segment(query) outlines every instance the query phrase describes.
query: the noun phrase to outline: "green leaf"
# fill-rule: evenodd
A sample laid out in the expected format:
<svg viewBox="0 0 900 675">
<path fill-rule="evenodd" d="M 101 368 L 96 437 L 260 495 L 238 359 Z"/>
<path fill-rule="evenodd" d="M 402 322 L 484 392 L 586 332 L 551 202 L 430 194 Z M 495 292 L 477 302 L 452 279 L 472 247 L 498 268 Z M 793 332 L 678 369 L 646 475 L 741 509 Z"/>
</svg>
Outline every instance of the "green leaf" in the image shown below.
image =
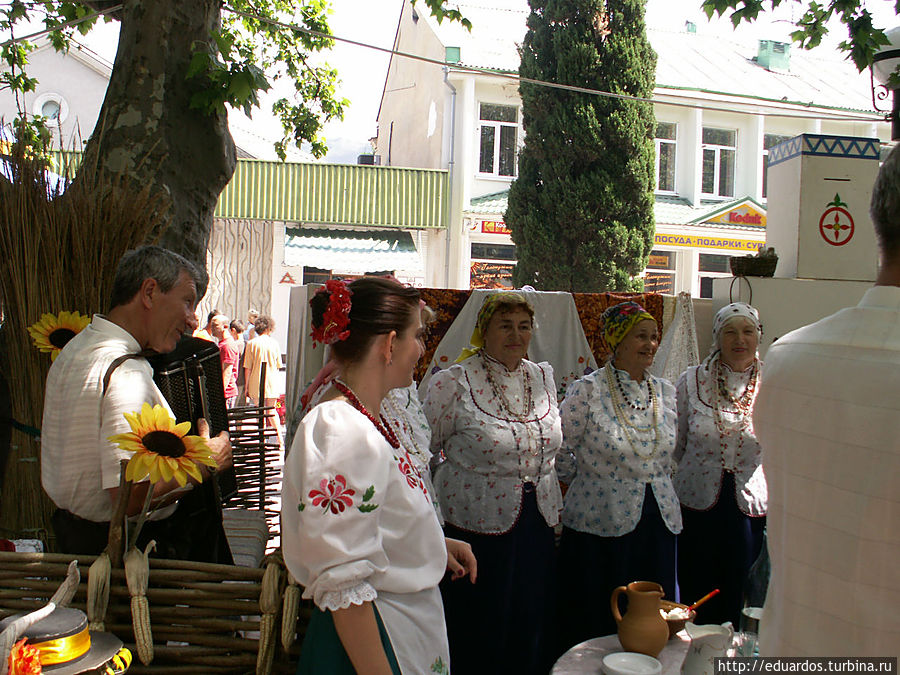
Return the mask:
<svg viewBox="0 0 900 675">
<path fill-rule="evenodd" d="M 373 498 L 375 491 L 374 484 L 365 490 L 363 497 L 363 502 L 367 502 Z"/>
<path fill-rule="evenodd" d="M 368 513 L 373 511 L 378 508 L 378 504 L 361 504 L 358 508 L 359 512 Z"/>
<path fill-rule="evenodd" d="M 298 511 L 302 512 L 303 511 L 305 510 L 305 504 L 301 502 L 298 505 Z"/>
</svg>

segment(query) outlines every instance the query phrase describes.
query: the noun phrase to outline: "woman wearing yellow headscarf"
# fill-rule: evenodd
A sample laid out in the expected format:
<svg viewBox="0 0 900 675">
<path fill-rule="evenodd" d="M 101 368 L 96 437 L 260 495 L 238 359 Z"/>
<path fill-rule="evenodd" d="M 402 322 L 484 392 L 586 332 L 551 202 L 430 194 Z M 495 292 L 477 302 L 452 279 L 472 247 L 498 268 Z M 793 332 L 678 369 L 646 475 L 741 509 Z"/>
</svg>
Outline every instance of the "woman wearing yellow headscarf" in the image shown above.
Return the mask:
<svg viewBox="0 0 900 675">
<path fill-rule="evenodd" d="M 613 355 L 605 366 L 571 384 L 561 405 L 564 448 L 556 459 L 560 478 L 570 484 L 566 494 L 560 550 L 561 605 L 560 634 L 566 642 L 559 647 L 563 650 L 588 638 L 614 633 L 617 628 L 609 606 L 612 589 L 638 579 L 662 584 L 667 598 L 675 600 L 675 535 L 682 529 L 681 513 L 672 482 L 673 453 L 676 439 L 676 401 L 674 385 L 649 373 L 660 340 L 656 320 L 638 304 L 627 301 L 609 308 L 603 315 L 604 337 Z"/>
<path fill-rule="evenodd" d="M 442 585 L 453 672 L 470 674 L 489 673 L 548 673 L 553 649 L 548 638 L 555 601 L 555 552 L 553 528 L 557 523 L 562 500 L 553 461 L 562 439 L 553 372 L 549 363 L 532 363 L 526 357 L 533 329 L 533 309 L 519 292 L 502 292 L 487 296 L 479 313 L 471 340 L 472 347 L 464 351 L 455 365 L 432 376 L 424 406 L 432 431 L 432 453 L 446 459 L 434 472 L 434 485 L 446 523 L 445 535 L 469 542 L 478 560 L 477 584 Z"/>
</svg>

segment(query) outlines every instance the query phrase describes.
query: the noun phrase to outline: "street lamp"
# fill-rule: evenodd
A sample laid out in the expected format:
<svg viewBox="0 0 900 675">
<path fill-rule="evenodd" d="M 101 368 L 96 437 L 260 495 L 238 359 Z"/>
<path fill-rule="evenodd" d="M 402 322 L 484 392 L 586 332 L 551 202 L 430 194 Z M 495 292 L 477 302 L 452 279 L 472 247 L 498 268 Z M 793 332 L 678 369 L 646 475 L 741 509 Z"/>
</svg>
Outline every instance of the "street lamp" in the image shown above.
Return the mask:
<svg viewBox="0 0 900 675">
<path fill-rule="evenodd" d="M 877 106 L 876 99 L 884 101 L 893 91 L 893 103 L 891 112 L 889 116 L 892 126 L 892 140 L 900 140 L 900 96 L 897 92 L 900 87 L 900 82 L 890 83 L 890 78 L 900 64 L 900 26 L 884 32 L 890 43 L 884 46 L 875 54 L 869 75 L 878 80 L 880 90 L 876 95 L 876 87 L 872 81 L 873 106 L 879 111 L 886 112 Z"/>
</svg>

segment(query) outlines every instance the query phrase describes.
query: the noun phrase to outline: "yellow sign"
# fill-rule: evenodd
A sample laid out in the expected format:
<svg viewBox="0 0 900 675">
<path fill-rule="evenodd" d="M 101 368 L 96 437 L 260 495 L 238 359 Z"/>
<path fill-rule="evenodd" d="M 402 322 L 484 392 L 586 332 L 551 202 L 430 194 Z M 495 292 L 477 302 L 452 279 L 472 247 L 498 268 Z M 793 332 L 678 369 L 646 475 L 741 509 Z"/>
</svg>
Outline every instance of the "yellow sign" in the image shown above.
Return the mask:
<svg viewBox="0 0 900 675">
<path fill-rule="evenodd" d="M 759 248 L 764 242 L 751 240 L 731 239 L 703 236 L 672 234 L 664 234 L 656 233 L 654 245 L 662 245 L 719 249 L 737 251 L 757 252 Z"/>
<path fill-rule="evenodd" d="M 709 219 L 703 222 L 759 227 L 766 228 L 766 214 L 749 204 L 745 204 Z"/>
<path fill-rule="evenodd" d="M 481 221 L 481 229 L 482 233 L 499 234 L 504 234 L 508 235 L 512 233 L 510 231 L 505 225 L 504 221 Z"/>
</svg>

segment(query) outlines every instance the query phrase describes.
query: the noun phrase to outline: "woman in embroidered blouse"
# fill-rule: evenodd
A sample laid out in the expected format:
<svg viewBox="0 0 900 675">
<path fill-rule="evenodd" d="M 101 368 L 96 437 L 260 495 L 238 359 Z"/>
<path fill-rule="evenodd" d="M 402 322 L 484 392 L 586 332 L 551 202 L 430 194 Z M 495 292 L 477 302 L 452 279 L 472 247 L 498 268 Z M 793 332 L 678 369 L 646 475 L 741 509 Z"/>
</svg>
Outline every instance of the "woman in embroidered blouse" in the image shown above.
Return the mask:
<svg viewBox="0 0 900 675">
<path fill-rule="evenodd" d="M 756 353 L 762 329 L 757 310 L 744 303 L 731 303 L 716 313 L 713 325 L 713 345 L 710 355 L 698 366 L 688 368 L 678 380 L 678 439 L 675 455 L 678 466 L 674 482 L 682 508 L 684 529 L 679 537 L 679 585 L 684 599 L 690 603 L 714 588 L 722 592 L 703 606 L 703 623 L 739 622 L 742 605 L 742 586 L 751 565 L 761 550 L 767 504 L 767 487 L 761 463 L 761 450 L 753 429 L 752 410 L 760 380 L 761 363 Z"/>
<path fill-rule="evenodd" d="M 478 584 L 442 585 L 454 670 L 467 675 L 482 673 L 547 673 L 553 656 L 547 639 L 555 602 L 554 584 L 555 570 L 554 528 L 562 500 L 552 460 L 562 440 L 552 368 L 546 363 L 537 364 L 525 359 L 533 329 L 533 310 L 520 293 L 502 292 L 488 295 L 479 312 L 471 340 L 473 348 L 465 350 L 455 365 L 432 376 L 423 407 L 432 429 L 432 452 L 446 460 L 435 469 L 434 484 L 445 520 L 445 534 L 470 542 L 479 562 Z"/>
<path fill-rule="evenodd" d="M 466 543 L 445 541 L 424 483 L 409 456 L 384 420 L 368 411 L 378 409 L 389 390 L 411 384 L 413 368 L 423 352 L 419 292 L 388 280 L 368 277 L 349 284 L 331 280 L 311 301 L 314 340 L 330 344 L 341 373 L 319 403 L 301 421 L 285 463 L 282 516 L 284 558 L 288 567 L 316 607 L 301 650 L 298 673 L 449 673 L 449 651 L 438 585 L 447 568 L 455 578 L 470 572 L 474 582 L 474 559 Z"/>
<path fill-rule="evenodd" d="M 681 529 L 681 515 L 671 480 L 672 458 L 676 437 L 676 404 L 673 384 L 648 373 L 659 344 L 657 324 L 648 312 L 632 301 L 610 307 L 603 315 L 604 337 L 613 354 L 605 366 L 571 384 L 560 406 L 565 446 L 556 459 L 560 479 L 568 483 L 560 548 L 561 649 L 593 637 L 614 633 L 617 627 L 608 606 L 613 588 L 638 579 L 661 583 L 668 598 L 675 598 L 675 536 Z"/>
</svg>

